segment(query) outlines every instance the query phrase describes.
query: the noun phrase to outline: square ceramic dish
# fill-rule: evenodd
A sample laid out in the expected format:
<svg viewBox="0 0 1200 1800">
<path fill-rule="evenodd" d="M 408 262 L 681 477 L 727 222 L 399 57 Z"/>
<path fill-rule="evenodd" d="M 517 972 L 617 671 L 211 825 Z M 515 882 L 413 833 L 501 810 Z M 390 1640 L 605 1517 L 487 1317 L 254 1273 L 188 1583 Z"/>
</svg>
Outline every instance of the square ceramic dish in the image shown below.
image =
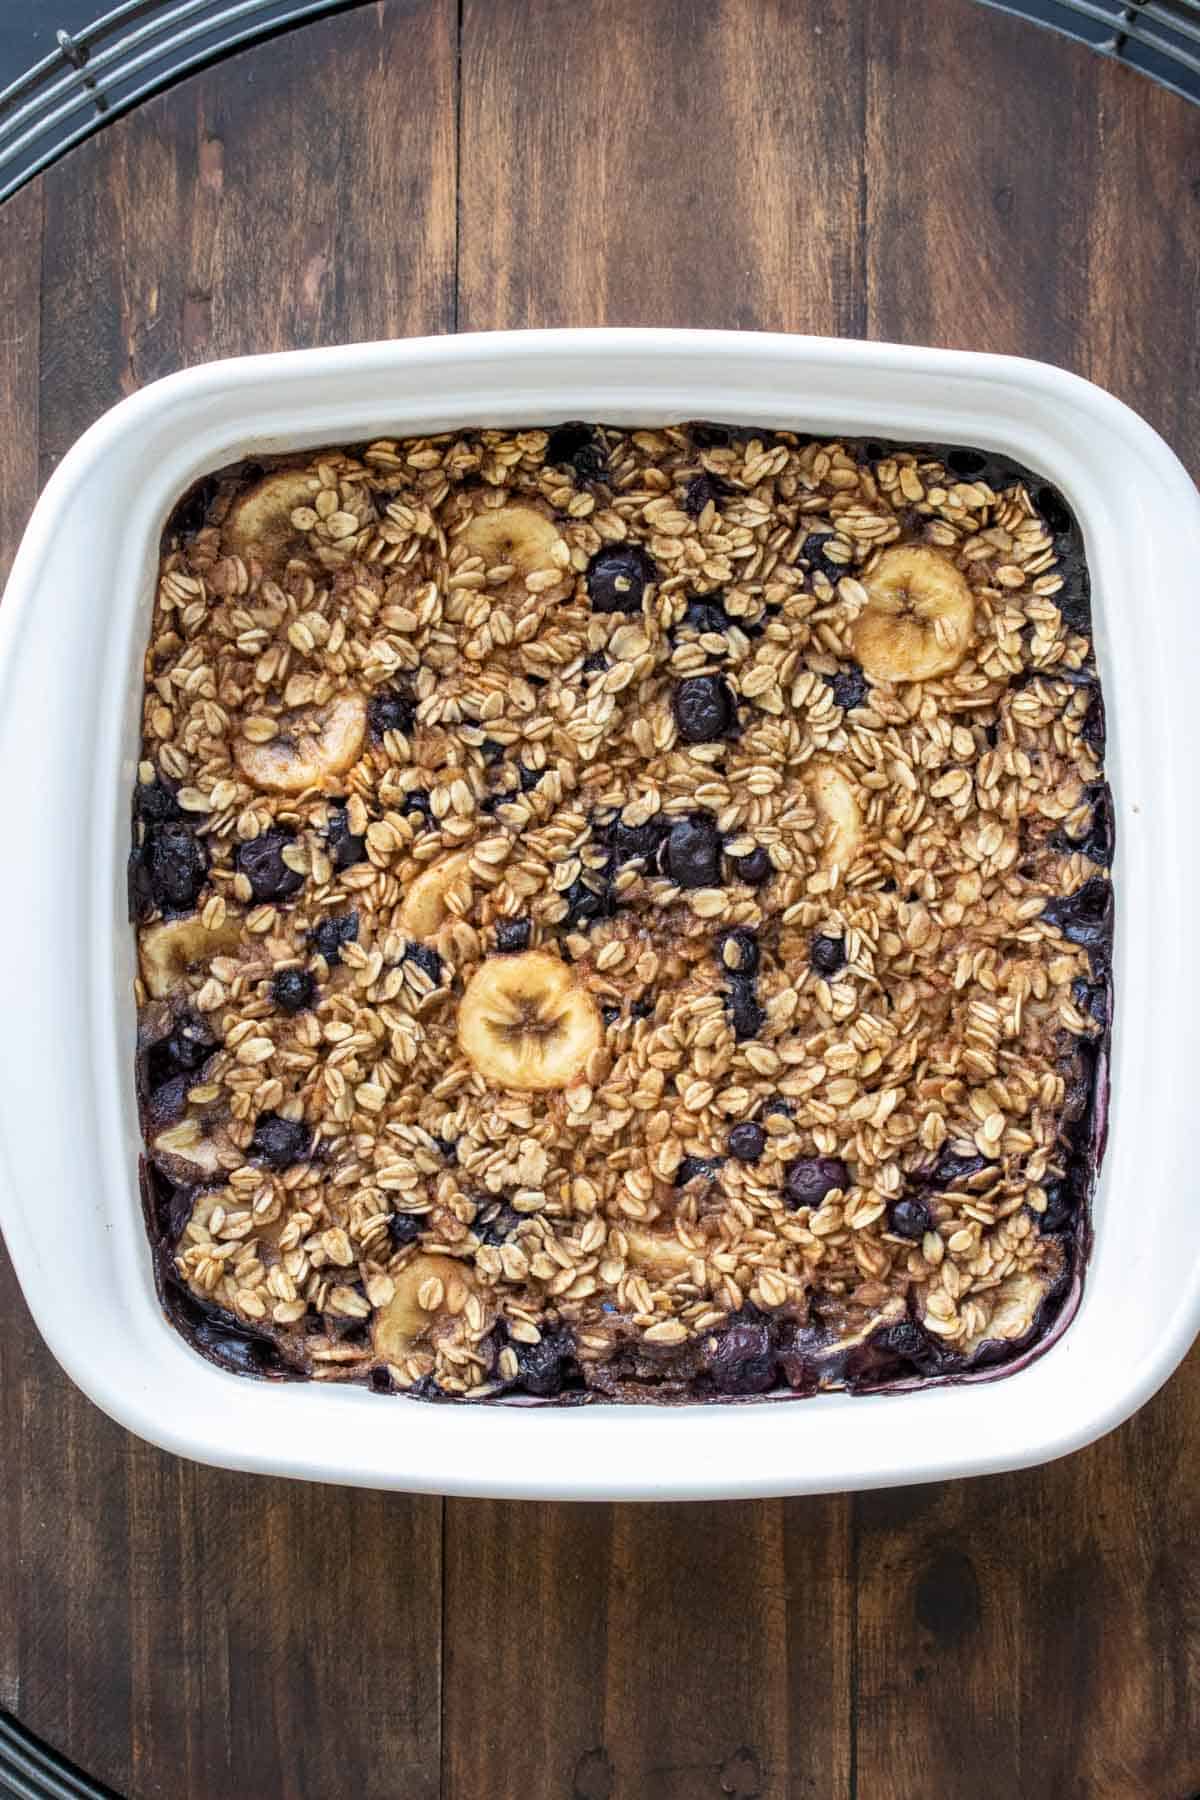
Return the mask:
<svg viewBox="0 0 1200 1800">
<path fill-rule="evenodd" d="M 128 1428 L 177 1453 L 240 1469 L 412 1491 L 559 1498 L 692 1498 L 817 1492 L 931 1480 L 1035 1464 L 1080 1446 L 1125 1419 L 1173 1371 L 1200 1325 L 1200 1208 L 1187 1128 L 1187 1086 L 1200 1049 L 1200 974 L 1187 924 L 1198 873 L 1194 839 L 1200 724 L 1188 683 L 1200 656 L 1200 620 L 1190 600 L 1200 551 L 1200 498 L 1172 453 L 1139 417 L 1095 387 L 1046 365 L 998 357 L 796 337 L 675 331 L 598 330 L 500 334 L 387 343 L 229 361 L 171 376 L 114 407 L 67 455 L 37 503 L 0 612 L 0 757 L 9 772 L 10 877 L 0 898 L 10 997 L 0 1100 L 0 1221 L 28 1302 L 51 1349 L 86 1394 Z M 1082 522 L 1092 579 L 1095 639 L 1107 704 L 1118 843 L 1112 1129 L 1094 1205 L 1095 1245 L 1076 1319 L 1043 1357 L 999 1380 L 876 1396 L 826 1395 L 804 1404 L 572 1408 L 427 1406 L 340 1388 L 247 1381 L 204 1362 L 170 1327 L 157 1305 L 138 1192 L 132 935 L 127 922 L 124 874 L 141 673 L 161 525 L 177 497 L 200 473 L 252 454 L 472 425 L 548 424 L 573 416 L 644 425 L 702 416 L 851 436 L 959 443 L 1007 453 L 1058 484 Z"/>
</svg>

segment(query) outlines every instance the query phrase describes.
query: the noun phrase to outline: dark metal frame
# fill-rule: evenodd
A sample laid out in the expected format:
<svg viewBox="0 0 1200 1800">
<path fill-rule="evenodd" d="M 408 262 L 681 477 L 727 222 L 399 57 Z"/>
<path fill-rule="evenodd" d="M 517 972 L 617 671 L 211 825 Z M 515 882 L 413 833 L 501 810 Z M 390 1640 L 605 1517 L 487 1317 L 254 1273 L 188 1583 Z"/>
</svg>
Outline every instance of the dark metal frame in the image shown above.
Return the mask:
<svg viewBox="0 0 1200 1800">
<path fill-rule="evenodd" d="M 1092 45 L 1094 49 L 1148 75 L 1184 97 L 1200 103 L 1200 0 L 982 0 L 983 4 L 1030 20 Z"/>
<path fill-rule="evenodd" d="M 0 1795 L 7 1800 L 121 1800 L 112 1790 L 97 1784 L 44 1745 L 9 1715 L 0 1713 Z"/>
</svg>

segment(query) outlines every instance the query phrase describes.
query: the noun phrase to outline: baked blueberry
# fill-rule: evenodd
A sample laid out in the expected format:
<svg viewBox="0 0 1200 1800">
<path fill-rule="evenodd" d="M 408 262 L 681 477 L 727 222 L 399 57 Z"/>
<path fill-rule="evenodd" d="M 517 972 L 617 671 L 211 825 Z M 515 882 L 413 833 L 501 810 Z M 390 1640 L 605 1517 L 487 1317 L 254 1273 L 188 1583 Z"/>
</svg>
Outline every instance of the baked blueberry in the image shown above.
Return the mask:
<svg viewBox="0 0 1200 1800">
<path fill-rule="evenodd" d="M 715 821 L 710 814 L 698 813 L 676 821 L 671 827 L 664 851 L 665 872 L 672 882 L 685 889 L 719 886 L 721 881 L 722 840 Z"/>
<path fill-rule="evenodd" d="M 683 510 L 691 517 L 698 518 L 710 501 L 719 508 L 721 500 L 728 494 L 729 490 L 726 484 L 707 470 L 690 479 L 683 496 Z"/>
<path fill-rule="evenodd" d="M 177 1021 L 166 1036 L 150 1046 L 146 1058 L 147 1085 L 153 1090 L 175 1076 L 182 1075 L 192 1076 L 201 1069 L 217 1047 L 204 1025 L 188 1015 Z"/>
<path fill-rule="evenodd" d="M 920 1241 L 933 1224 L 932 1214 L 926 1202 L 920 1198 L 908 1196 L 900 1199 L 891 1205 L 888 1216 L 888 1229 L 896 1235 L 909 1241 Z"/>
<path fill-rule="evenodd" d="M 387 1227 L 390 1244 L 393 1249 L 401 1249 L 415 1242 L 421 1234 L 423 1223 L 421 1216 L 405 1213 L 395 1213 L 389 1216 Z"/>
<path fill-rule="evenodd" d="M 621 1008 L 614 1004 L 606 1004 L 601 1007 L 601 1016 L 606 1029 L 609 1029 L 618 1022 L 621 1016 Z"/>
<path fill-rule="evenodd" d="M 971 449 L 962 448 L 949 451 L 945 458 L 945 467 L 961 479 L 970 480 L 983 473 L 987 465 L 987 458 L 981 453 Z"/>
<path fill-rule="evenodd" d="M 793 1210 L 803 1207 L 818 1208 L 829 1192 L 835 1189 L 847 1190 L 851 1184 L 846 1164 L 839 1158 L 823 1156 L 798 1157 L 788 1164 L 785 1175 L 784 1195 L 787 1205 Z"/>
<path fill-rule="evenodd" d="M 326 846 L 334 867 L 340 870 L 353 866 L 364 860 L 366 853 L 364 836 L 351 832 L 348 821 L 346 803 L 340 801 L 331 804 L 328 808 L 326 830 Z"/>
<path fill-rule="evenodd" d="M 582 674 L 592 674 L 606 672 L 609 666 L 609 659 L 603 651 L 596 651 L 589 654 L 584 660 L 582 666 Z"/>
<path fill-rule="evenodd" d="M 718 594 L 703 597 L 694 597 L 688 601 L 680 626 L 694 631 L 699 634 L 710 634 L 723 635 L 732 623 Z"/>
<path fill-rule="evenodd" d="M 342 915 L 328 916 L 322 919 L 310 934 L 310 942 L 314 951 L 322 956 L 331 967 L 339 963 L 341 949 L 345 944 L 356 940 L 359 926 L 358 911 L 353 910 Z"/>
<path fill-rule="evenodd" d="M 732 690 L 722 676 L 712 674 L 689 677 L 678 683 L 673 696 L 673 709 L 680 739 L 687 744 L 698 744 L 718 741 L 729 736 L 737 721 L 737 704 Z"/>
<path fill-rule="evenodd" d="M 628 825 L 617 815 L 607 824 L 593 831 L 594 838 L 609 852 L 614 867 L 622 867 L 638 859 L 648 865 L 653 861 L 671 828 L 670 820 L 657 813 L 649 820 L 634 826 Z"/>
<path fill-rule="evenodd" d="M 653 561 L 639 545 L 620 544 L 604 547 L 592 559 L 587 570 L 586 583 L 592 611 L 603 613 L 625 612 L 630 613 L 640 612 L 646 586 L 656 579 L 657 572 Z"/>
<path fill-rule="evenodd" d="M 757 1038 L 765 1021 L 765 1013 L 758 1000 L 752 978 L 736 975 L 730 979 L 728 991 L 728 1002 L 736 1041 L 742 1041 Z"/>
<path fill-rule="evenodd" d="M 496 949 L 503 953 L 523 952 L 529 948 L 531 929 L 531 921 L 528 917 L 517 919 L 502 919 L 497 922 L 495 930 L 495 941 Z"/>
<path fill-rule="evenodd" d="M 303 1122 L 284 1118 L 273 1112 L 267 1112 L 258 1116 L 249 1152 L 251 1157 L 259 1158 L 273 1168 L 282 1169 L 307 1159 L 311 1153 L 312 1144 L 310 1131 Z"/>
<path fill-rule="evenodd" d="M 166 914 L 191 911 L 208 877 L 208 851 L 189 825 L 182 821 L 167 821 L 147 828 L 140 858 L 151 900 Z"/>
<path fill-rule="evenodd" d="M 766 1323 L 734 1315 L 724 1328 L 709 1341 L 707 1364 L 713 1384 L 720 1392 L 733 1395 L 764 1393 L 773 1386 L 776 1378 L 776 1360 L 771 1341 L 770 1330 Z"/>
<path fill-rule="evenodd" d="M 294 1014 L 311 1007 L 316 989 L 315 979 L 311 972 L 302 969 L 290 968 L 279 972 L 272 982 L 272 996 L 275 1002 L 285 1013 Z"/>
<path fill-rule="evenodd" d="M 648 996 L 633 1002 L 630 1009 L 631 1017 L 635 1019 L 643 1019 L 653 1016 L 655 1009 L 655 1001 Z"/>
<path fill-rule="evenodd" d="M 961 1154 L 947 1147 L 942 1150 L 928 1179 L 929 1185 L 940 1190 L 969 1180 L 990 1166 L 987 1159 L 978 1153 Z"/>
<path fill-rule="evenodd" d="M 303 885 L 303 876 L 283 862 L 283 852 L 295 842 L 295 833 L 288 828 L 275 826 L 253 839 L 238 846 L 235 859 L 237 868 L 248 879 L 254 900 L 262 902 L 284 899 L 298 891 Z"/>
<path fill-rule="evenodd" d="M 1050 532 L 1055 535 L 1062 535 L 1073 531 L 1075 523 L 1073 514 L 1059 491 L 1048 483 L 1039 488 L 1035 497 L 1035 504 Z"/>
<path fill-rule="evenodd" d="M 744 857 L 732 859 L 736 879 L 752 887 L 762 886 L 773 874 L 773 865 L 766 849 L 761 846 L 757 846 Z"/>
<path fill-rule="evenodd" d="M 757 972 L 760 964 L 760 949 L 757 937 L 749 927 L 736 927 L 721 933 L 718 939 L 717 950 L 722 968 L 732 975 L 751 977 Z"/>
<path fill-rule="evenodd" d="M 551 467 L 570 466 L 579 480 L 594 480 L 599 478 L 605 470 L 607 457 L 591 426 L 572 420 L 557 428 L 551 433 L 546 446 L 545 463 Z"/>
<path fill-rule="evenodd" d="M 458 1158 L 456 1142 L 438 1134 L 433 1134 L 433 1141 L 444 1159 L 451 1164 L 457 1164 Z"/>
<path fill-rule="evenodd" d="M 165 536 L 177 535 L 190 541 L 206 524 L 209 511 L 218 494 L 219 484 L 215 476 L 208 476 L 195 483 L 176 505 L 168 519 Z"/>
<path fill-rule="evenodd" d="M 140 784 L 136 787 L 134 804 L 136 816 L 146 824 L 159 824 L 178 819 L 182 816 L 174 791 L 159 778 L 147 783 Z"/>
<path fill-rule="evenodd" d="M 800 558 L 806 562 L 813 573 L 820 572 L 834 585 L 844 576 L 850 573 L 849 562 L 841 562 L 828 556 L 827 548 L 834 540 L 837 534 L 832 532 L 813 532 L 806 536 L 800 550 Z"/>
<path fill-rule="evenodd" d="M 777 1094 L 769 1097 L 763 1104 L 761 1108 L 761 1116 L 765 1118 L 771 1116 L 781 1116 L 789 1119 L 793 1117 L 793 1104 L 785 1097 Z"/>
<path fill-rule="evenodd" d="M 520 791 L 526 793 L 534 790 L 548 771 L 544 768 L 531 767 L 523 761 L 518 761 L 517 769 Z"/>
<path fill-rule="evenodd" d="M 592 888 L 580 875 L 563 893 L 563 898 L 567 902 L 568 912 L 564 922 L 569 929 L 614 916 L 616 909 L 615 896 L 606 882 L 600 889 Z"/>
<path fill-rule="evenodd" d="M 407 792 L 400 804 L 400 810 L 406 815 L 416 815 L 425 819 L 431 826 L 434 822 L 429 791 L 419 788 Z"/>
<path fill-rule="evenodd" d="M 495 1246 L 507 1241 L 522 1223 L 522 1216 L 508 1202 L 489 1199 L 478 1211 L 472 1228 L 482 1243 Z"/>
<path fill-rule="evenodd" d="M 870 687 L 859 665 L 852 665 L 847 670 L 839 671 L 835 676 L 825 678 L 832 689 L 835 704 L 842 709 L 848 711 L 868 704 Z"/>
<path fill-rule="evenodd" d="M 407 684 L 398 684 L 394 687 L 375 693 L 368 704 L 368 716 L 371 733 L 376 740 L 381 740 L 387 731 L 395 731 L 407 736 L 415 725 L 417 701 L 411 689 Z"/>
<path fill-rule="evenodd" d="M 1106 948 L 1112 931 L 1113 897 L 1111 883 L 1103 877 L 1095 876 L 1088 880 L 1075 894 L 1048 902 L 1042 916 L 1049 922 L 1057 926 L 1069 941 L 1089 950 Z"/>
<path fill-rule="evenodd" d="M 719 1157 L 701 1158 L 685 1154 L 677 1168 L 673 1184 L 677 1187 L 682 1187 L 694 1180 L 701 1178 L 711 1182 L 717 1178 L 724 1159 Z"/>
<path fill-rule="evenodd" d="M 818 934 L 814 936 L 810 949 L 810 962 L 814 971 L 823 976 L 827 977 L 836 973 L 845 965 L 846 959 L 844 938 L 832 937 Z"/>
<path fill-rule="evenodd" d="M 542 1335 L 540 1342 L 532 1345 L 512 1341 L 518 1364 L 517 1384 L 530 1394 L 539 1397 L 551 1397 L 559 1394 L 574 1365 L 574 1346 L 569 1332 L 560 1331 Z"/>
<path fill-rule="evenodd" d="M 428 976 L 436 986 L 441 984 L 443 972 L 442 958 L 434 948 L 416 941 L 410 941 L 406 946 L 403 953 L 403 960 L 411 963 Z"/>
<path fill-rule="evenodd" d="M 727 1139 L 727 1146 L 731 1155 L 739 1161 L 746 1163 L 754 1163 L 759 1160 L 765 1148 L 766 1134 L 761 1124 L 755 1121 L 743 1121 L 732 1128 Z"/>
</svg>

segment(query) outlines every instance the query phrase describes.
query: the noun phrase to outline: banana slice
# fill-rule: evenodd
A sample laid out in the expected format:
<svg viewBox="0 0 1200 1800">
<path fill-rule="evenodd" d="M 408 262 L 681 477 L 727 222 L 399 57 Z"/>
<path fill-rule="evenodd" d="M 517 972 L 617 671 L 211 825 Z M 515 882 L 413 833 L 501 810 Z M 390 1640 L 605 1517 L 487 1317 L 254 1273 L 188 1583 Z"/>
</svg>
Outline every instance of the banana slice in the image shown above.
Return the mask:
<svg viewBox="0 0 1200 1800">
<path fill-rule="evenodd" d="M 158 1134 L 153 1140 L 151 1146 L 155 1159 L 170 1179 L 182 1184 L 193 1183 L 210 1178 L 220 1170 L 219 1148 L 214 1139 L 204 1133 L 201 1118 L 192 1114 Z"/>
<path fill-rule="evenodd" d="M 377 1355 L 385 1362 L 400 1363 L 432 1332 L 461 1313 L 476 1285 L 468 1268 L 451 1258 L 417 1253 L 394 1278 L 395 1288 L 392 1300 L 376 1314 L 372 1329 L 373 1345 Z"/>
<path fill-rule="evenodd" d="M 234 760 L 246 780 L 263 792 L 293 794 L 312 788 L 328 788 L 335 777 L 343 775 L 361 756 L 367 725 L 367 704 L 362 695 L 347 692 L 319 708 L 301 708 L 289 715 L 276 736 L 263 744 L 238 736 L 233 745 Z"/>
<path fill-rule="evenodd" d="M 622 1226 L 628 1249 L 628 1261 L 633 1265 L 655 1273 L 664 1279 L 689 1269 L 691 1262 L 699 1253 L 686 1249 L 675 1234 Z"/>
<path fill-rule="evenodd" d="M 463 532 L 463 541 L 472 552 L 481 557 L 488 569 L 504 565 L 512 565 L 516 582 L 523 586 L 526 577 L 538 571 L 552 569 L 562 574 L 554 560 L 555 547 L 561 542 L 561 535 L 552 520 L 534 507 L 511 503 L 500 508 L 480 510 Z"/>
<path fill-rule="evenodd" d="M 423 940 L 436 935 L 450 915 L 446 897 L 456 881 L 467 876 L 470 858 L 468 853 L 462 852 L 443 857 L 417 877 L 405 895 L 398 917 L 399 928 L 411 938 Z"/>
<path fill-rule="evenodd" d="M 594 999 L 577 981 L 570 967 L 555 956 L 540 950 L 517 955 L 505 954 L 487 960 L 471 978 L 459 1007 L 458 1043 L 477 1071 L 493 1084 L 509 1089 L 541 1091 L 566 1088 L 582 1074 L 590 1056 L 603 1042 L 603 1023 Z"/>
<path fill-rule="evenodd" d="M 983 1343 L 995 1340 L 1010 1341 L 1021 1337 L 1033 1327 L 1039 1310 L 1052 1284 L 1046 1276 L 1032 1271 L 1016 1271 L 1003 1279 L 992 1294 L 980 1297 L 994 1301 L 989 1319 L 976 1335 L 961 1340 L 957 1347 L 969 1355 Z"/>
<path fill-rule="evenodd" d="M 268 474 L 238 498 L 232 506 L 223 526 L 223 537 L 227 548 L 244 559 L 256 549 L 265 561 L 278 563 L 304 550 L 304 534 L 291 523 L 291 515 L 297 508 L 310 505 L 313 497 L 306 471 L 291 469 Z"/>
<path fill-rule="evenodd" d="M 236 949 L 241 934 L 235 923 L 229 922 L 210 930 L 196 917 L 152 925 L 140 934 L 139 955 L 142 978 L 149 994 L 155 998 L 162 998 L 181 986 L 189 974 L 207 965 L 215 956 Z"/>
<path fill-rule="evenodd" d="M 823 866 L 828 868 L 836 864 L 844 874 L 854 862 L 862 836 L 862 815 L 852 784 L 833 762 L 819 760 L 809 764 L 806 780 L 809 794 L 824 836 Z"/>
<path fill-rule="evenodd" d="M 974 628 L 974 598 L 965 577 L 949 559 L 931 547 L 904 545 L 886 549 L 863 582 L 869 602 L 853 625 L 851 635 L 855 656 L 871 679 L 894 682 L 926 680 L 950 672 L 961 662 Z"/>
</svg>

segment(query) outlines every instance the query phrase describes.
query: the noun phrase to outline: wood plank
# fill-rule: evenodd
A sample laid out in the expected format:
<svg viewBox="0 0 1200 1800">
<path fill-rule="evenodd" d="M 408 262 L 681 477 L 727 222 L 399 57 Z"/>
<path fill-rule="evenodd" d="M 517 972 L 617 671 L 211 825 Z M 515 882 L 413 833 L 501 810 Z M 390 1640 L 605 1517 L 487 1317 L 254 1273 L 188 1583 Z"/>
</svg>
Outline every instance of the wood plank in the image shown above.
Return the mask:
<svg viewBox="0 0 1200 1800">
<path fill-rule="evenodd" d="M 828 4 L 801 60 L 780 53 L 786 22 L 780 8 L 600 0 L 590 5 L 536 0 L 504 8 L 464 0 L 458 320 L 463 328 L 602 323 L 664 323 L 855 332 L 865 293 L 860 253 L 861 12 L 851 4 Z M 474 1800 L 504 1770 L 504 1790 L 527 1800 L 697 1800 L 710 1796 L 844 1795 L 849 1788 L 850 1622 L 848 1504 L 832 1502 L 569 1509 L 452 1502 L 447 1507 L 446 1572 L 447 1671 L 444 1728 L 447 1800 Z M 497 1653 L 514 1621 L 514 1596 L 521 1595 L 521 1654 Z"/>
<path fill-rule="evenodd" d="M 137 1443 L 100 1416 L 60 1375 L 34 1333 L 5 1264 L 2 1281 L 4 1500 L 0 1593 L 18 1628 L 0 1652 L 4 1704 L 97 1777 L 140 1800 L 232 1800 L 232 1796 L 432 1800 L 440 1785 L 441 1502 L 247 1478 L 186 1465 Z M 455 0 L 414 0 L 362 9 L 256 48 L 167 92 L 78 149 L 29 189 L 23 215 L 4 208 L 4 232 L 46 213 L 40 391 L 42 470 L 48 470 L 88 422 L 123 394 L 169 370 L 216 355 L 449 329 L 453 326 Z M 9 410 L 23 403 L 31 443 L 33 414 L 5 357 Z"/>
<path fill-rule="evenodd" d="M 0 448 L 0 587 L 5 582 L 37 490 L 37 421 L 41 267 L 42 191 L 36 183 L 23 189 L 0 210 L 0 315 L 5 323 L 0 339 L 0 393 L 6 397 L 5 430 Z"/>
<path fill-rule="evenodd" d="M 1195 1705 L 1199 1611 L 1193 1546 L 1200 1523 L 1199 1355 L 1193 1355 L 1163 1393 L 1124 1429 L 1065 1463 L 1002 1478 L 863 1497 L 855 1504 L 858 1619 L 858 1792 L 882 1800 L 928 1791 L 1002 1800 L 1045 1794 L 1137 1800 L 1193 1793 L 1200 1778 L 1200 1713 Z M 868 36 L 868 324 L 871 335 L 1038 355 L 1100 380 L 1144 413 L 1197 469 L 1200 435 L 1192 401 L 1200 372 L 1194 324 L 1200 287 L 1200 214 L 1195 183 L 1196 114 L 1184 102 L 1058 38 L 960 1 L 928 11 L 918 34 L 902 0 L 878 0 Z"/>
<path fill-rule="evenodd" d="M 464 0 L 459 310 L 460 329 L 607 323 L 773 328 L 856 334 L 861 318 L 859 143 L 862 111 L 861 10 L 850 0 L 827 0 L 817 29 L 805 31 L 785 6 L 664 0 L 650 9 L 637 0 L 524 0 L 510 6 Z M 790 53 L 796 36 L 803 37 L 803 55 Z"/>
</svg>

